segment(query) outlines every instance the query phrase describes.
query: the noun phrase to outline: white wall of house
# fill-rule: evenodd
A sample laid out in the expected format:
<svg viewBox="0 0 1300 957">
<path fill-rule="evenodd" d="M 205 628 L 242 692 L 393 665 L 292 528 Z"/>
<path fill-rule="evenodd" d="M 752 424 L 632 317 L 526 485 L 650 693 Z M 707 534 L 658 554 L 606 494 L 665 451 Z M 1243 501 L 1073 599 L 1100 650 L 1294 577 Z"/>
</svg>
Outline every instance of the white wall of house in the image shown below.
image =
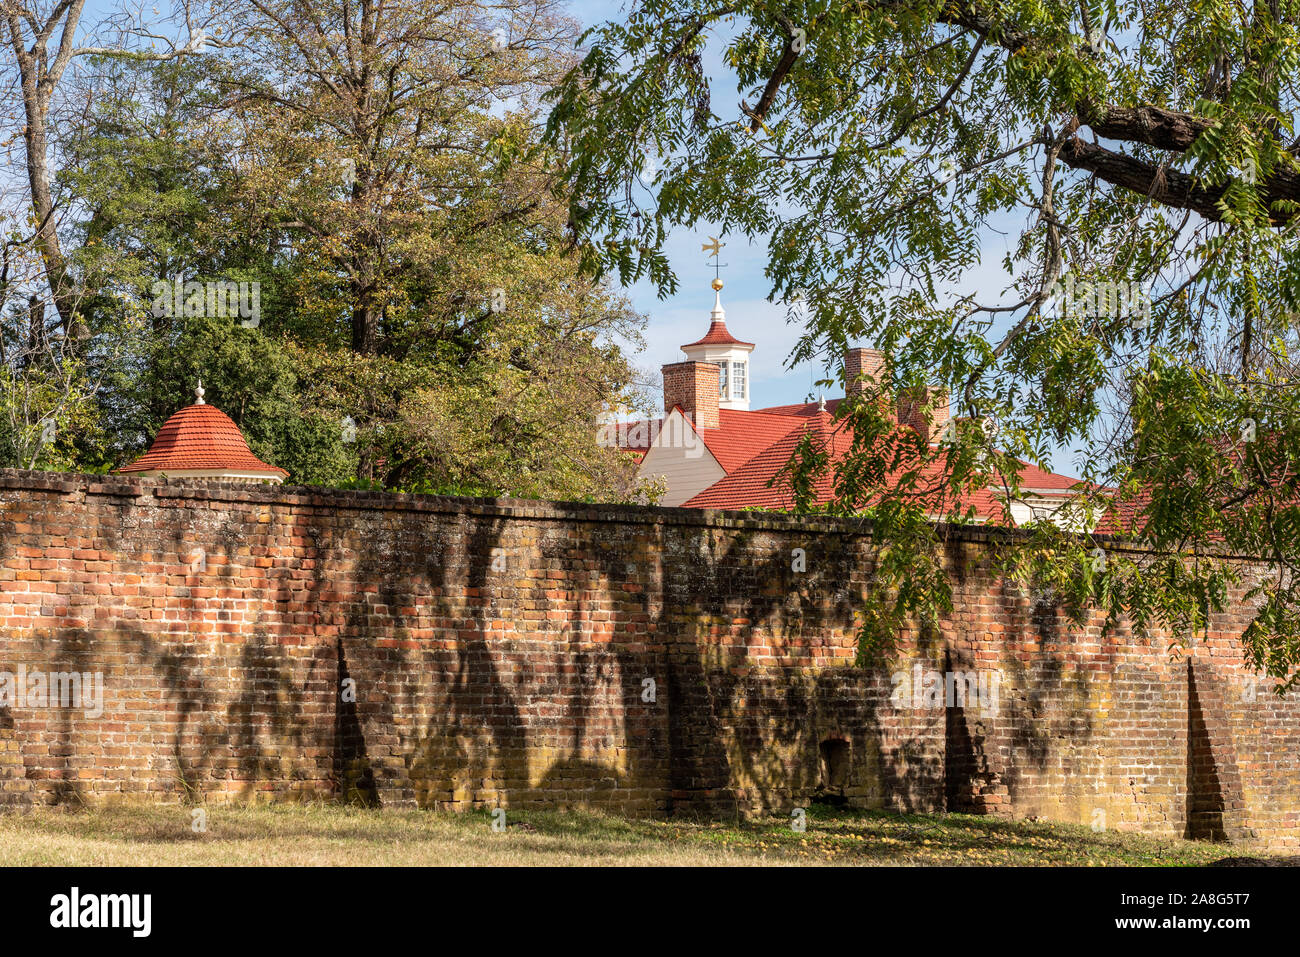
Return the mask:
<svg viewBox="0 0 1300 957">
<path fill-rule="evenodd" d="M 660 432 L 643 458 L 638 473 L 639 477 L 649 479 L 661 476 L 667 480 L 667 491 L 658 504 L 666 506 L 679 505 L 723 478 L 726 473 L 679 411 L 675 409 L 665 419 Z"/>
<path fill-rule="evenodd" d="M 1062 510 L 1069 500 L 1058 496 L 1046 497 L 1036 496 L 1032 490 L 1025 490 L 1022 499 L 1010 503 L 1010 510 L 1012 517 L 1017 525 L 1023 525 L 1032 521 L 1050 520 L 1059 526 L 1075 532 L 1088 533 L 1095 526 L 1099 516 L 1083 517 L 1078 509 Z"/>
</svg>

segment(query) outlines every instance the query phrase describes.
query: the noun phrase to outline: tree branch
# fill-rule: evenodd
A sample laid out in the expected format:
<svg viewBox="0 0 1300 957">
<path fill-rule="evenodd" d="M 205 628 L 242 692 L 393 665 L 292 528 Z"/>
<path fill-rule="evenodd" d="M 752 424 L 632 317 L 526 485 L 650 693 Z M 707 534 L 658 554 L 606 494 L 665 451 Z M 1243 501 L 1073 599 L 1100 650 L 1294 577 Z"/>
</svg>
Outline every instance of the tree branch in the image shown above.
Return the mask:
<svg viewBox="0 0 1300 957">
<path fill-rule="evenodd" d="M 785 78 L 793 67 L 803 49 L 795 50 L 796 39 L 799 35 L 790 20 L 783 16 L 779 16 L 778 20 L 787 36 L 782 55 L 768 80 L 756 106 L 753 110 L 744 109 L 751 119 L 750 132 L 755 134 L 764 124 L 765 118 L 773 103 Z"/>
<path fill-rule="evenodd" d="M 1209 221 L 1222 222 L 1226 219 L 1222 199 L 1230 184 L 1204 185 L 1194 176 L 1147 161 L 1115 152 L 1073 136 L 1065 142 L 1059 158 L 1073 168 L 1090 172 L 1105 182 L 1140 193 L 1163 205 L 1194 211 Z M 1270 219 L 1274 225 L 1282 225 L 1294 218 L 1294 212 L 1272 210 L 1273 204 L 1279 202 L 1300 203 L 1300 175 L 1290 170 L 1276 170 L 1269 178 L 1254 187 L 1270 208 Z"/>
</svg>

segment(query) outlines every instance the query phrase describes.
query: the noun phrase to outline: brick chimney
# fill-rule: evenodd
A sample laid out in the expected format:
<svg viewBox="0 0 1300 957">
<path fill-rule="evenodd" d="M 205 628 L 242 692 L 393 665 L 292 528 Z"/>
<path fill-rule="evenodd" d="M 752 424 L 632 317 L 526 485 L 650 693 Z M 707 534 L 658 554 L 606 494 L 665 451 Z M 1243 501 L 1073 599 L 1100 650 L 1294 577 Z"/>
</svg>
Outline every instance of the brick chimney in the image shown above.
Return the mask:
<svg viewBox="0 0 1300 957">
<path fill-rule="evenodd" d="M 719 367 L 716 363 L 699 361 L 685 361 L 662 366 L 665 414 L 670 413 L 675 406 L 680 406 L 691 419 L 696 428 L 715 429 L 720 426 L 719 409 Z"/>
<path fill-rule="evenodd" d="M 866 379 L 879 384 L 884 368 L 884 354 L 878 350 L 866 348 L 851 348 L 845 351 L 844 362 L 846 395 L 853 395 L 864 391 Z"/>
<path fill-rule="evenodd" d="M 899 394 L 897 405 L 897 419 L 899 424 L 909 426 L 922 435 L 927 435 L 927 426 L 924 408 L 928 400 L 933 403 L 928 431 L 928 443 L 933 445 L 938 443 L 950 417 L 948 392 L 943 389 L 930 388 L 925 390 L 905 390 Z"/>
</svg>

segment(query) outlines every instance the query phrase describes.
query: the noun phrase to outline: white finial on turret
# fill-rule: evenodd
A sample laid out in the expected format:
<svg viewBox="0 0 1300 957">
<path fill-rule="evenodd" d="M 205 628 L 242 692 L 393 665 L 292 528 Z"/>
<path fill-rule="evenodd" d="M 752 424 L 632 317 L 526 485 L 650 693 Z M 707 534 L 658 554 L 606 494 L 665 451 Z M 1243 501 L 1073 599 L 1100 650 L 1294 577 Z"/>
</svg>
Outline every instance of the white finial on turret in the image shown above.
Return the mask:
<svg viewBox="0 0 1300 957">
<path fill-rule="evenodd" d="M 196 398 L 195 405 L 203 405 L 205 402 L 203 397 L 205 393 L 200 379 L 198 382 L 195 394 Z"/>
</svg>

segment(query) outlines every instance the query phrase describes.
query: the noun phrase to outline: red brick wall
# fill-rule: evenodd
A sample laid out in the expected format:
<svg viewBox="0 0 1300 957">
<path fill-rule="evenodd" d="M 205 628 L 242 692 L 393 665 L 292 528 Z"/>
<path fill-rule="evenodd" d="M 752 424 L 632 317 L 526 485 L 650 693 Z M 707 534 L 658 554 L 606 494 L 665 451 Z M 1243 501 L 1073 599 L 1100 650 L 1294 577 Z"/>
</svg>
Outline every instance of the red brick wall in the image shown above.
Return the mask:
<svg viewBox="0 0 1300 957">
<path fill-rule="evenodd" d="M 939 444 L 950 417 L 949 395 L 945 389 L 932 388 L 930 389 L 904 390 L 899 395 L 897 401 L 897 421 L 902 425 L 909 426 L 920 435 L 925 437 L 930 444 Z M 928 422 L 926 405 L 930 405 Z"/>
<path fill-rule="evenodd" d="M 844 360 L 845 366 L 844 371 L 846 395 L 851 395 L 863 391 L 867 381 L 879 383 L 884 372 L 884 354 L 878 350 L 866 348 L 856 347 L 846 350 Z"/>
<path fill-rule="evenodd" d="M 674 407 L 679 406 L 689 415 L 697 428 L 715 429 L 719 427 L 720 389 L 720 369 L 716 363 L 693 361 L 666 364 L 662 368 L 665 413 L 671 413 Z"/>
<path fill-rule="evenodd" d="M 905 640 L 895 661 L 869 671 L 854 667 L 853 613 L 869 583 L 869 544 L 847 525 L 784 516 L 407 496 L 0 472 L 0 670 L 100 670 L 105 676 L 104 714 L 15 706 L 0 710 L 0 802 L 321 797 L 432 807 L 593 805 L 633 813 L 787 811 L 816 797 L 824 783 L 853 804 L 914 810 L 964 809 L 1052 818 L 1160 834 L 1252 838 L 1277 846 L 1300 844 L 1300 700 L 1242 693 L 1246 673 L 1234 642 L 1245 612 L 1228 615 L 1185 657 L 1169 657 L 1166 641 L 1070 627 L 1051 605 L 1002 588 L 988 570 L 989 530 L 953 529 L 950 550 L 957 610 L 935 635 Z M 900 706 L 890 695 L 918 662 L 925 670 L 995 672 L 1001 677 L 998 709 Z M 823 746 L 848 754 L 844 780 L 824 782 Z"/>
</svg>

